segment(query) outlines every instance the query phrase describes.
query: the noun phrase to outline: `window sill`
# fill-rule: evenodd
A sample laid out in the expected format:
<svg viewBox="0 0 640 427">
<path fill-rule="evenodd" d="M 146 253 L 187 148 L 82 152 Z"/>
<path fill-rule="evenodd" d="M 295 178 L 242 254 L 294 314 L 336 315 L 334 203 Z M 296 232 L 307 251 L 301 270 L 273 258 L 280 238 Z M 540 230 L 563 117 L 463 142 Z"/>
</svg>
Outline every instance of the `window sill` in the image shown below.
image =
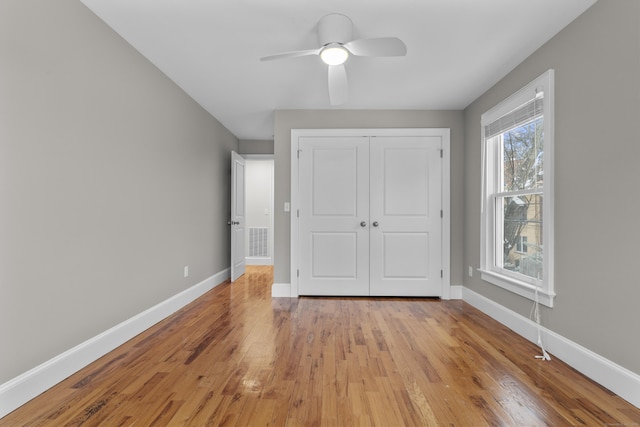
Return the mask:
<svg viewBox="0 0 640 427">
<path fill-rule="evenodd" d="M 500 274 L 495 272 L 481 269 L 481 278 L 486 281 L 516 294 L 534 301 L 536 300 L 536 286 Z M 553 307 L 553 302 L 555 294 L 542 289 L 537 289 L 537 298 L 539 303 L 548 307 Z"/>
</svg>

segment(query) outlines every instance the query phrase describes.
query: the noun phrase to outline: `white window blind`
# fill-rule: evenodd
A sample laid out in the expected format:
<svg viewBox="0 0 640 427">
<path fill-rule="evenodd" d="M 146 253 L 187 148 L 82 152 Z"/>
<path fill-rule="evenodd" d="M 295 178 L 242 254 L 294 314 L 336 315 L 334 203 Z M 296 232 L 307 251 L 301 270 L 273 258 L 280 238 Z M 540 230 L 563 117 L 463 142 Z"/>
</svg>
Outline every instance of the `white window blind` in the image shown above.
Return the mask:
<svg viewBox="0 0 640 427">
<path fill-rule="evenodd" d="M 485 138 L 488 139 L 508 131 L 524 124 L 544 114 L 543 107 L 543 93 L 539 92 L 536 97 L 523 105 L 508 113 L 500 117 L 500 118 L 485 126 Z"/>
</svg>

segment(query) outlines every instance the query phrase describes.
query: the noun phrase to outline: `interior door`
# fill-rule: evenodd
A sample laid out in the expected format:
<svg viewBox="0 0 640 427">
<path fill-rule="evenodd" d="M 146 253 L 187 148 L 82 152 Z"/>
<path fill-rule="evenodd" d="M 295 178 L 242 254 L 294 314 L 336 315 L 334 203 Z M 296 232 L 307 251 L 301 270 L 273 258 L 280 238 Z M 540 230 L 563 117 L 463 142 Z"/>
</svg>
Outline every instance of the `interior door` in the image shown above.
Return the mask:
<svg viewBox="0 0 640 427">
<path fill-rule="evenodd" d="M 404 137 L 371 137 L 370 214 L 371 225 L 370 234 L 370 294 L 380 296 L 440 296 L 442 291 L 442 244 L 442 221 L 441 217 L 442 201 L 442 162 L 441 155 L 442 143 L 440 137 Z"/>
<path fill-rule="evenodd" d="M 300 247 L 299 272 L 299 295 L 369 295 L 369 143 L 367 137 L 301 137 L 299 141 L 299 234 Z"/>
<path fill-rule="evenodd" d="M 235 152 L 232 152 L 231 169 L 231 218 L 230 222 L 231 230 L 231 280 L 232 282 L 244 274 L 245 270 L 245 163 L 244 158 Z"/>
</svg>

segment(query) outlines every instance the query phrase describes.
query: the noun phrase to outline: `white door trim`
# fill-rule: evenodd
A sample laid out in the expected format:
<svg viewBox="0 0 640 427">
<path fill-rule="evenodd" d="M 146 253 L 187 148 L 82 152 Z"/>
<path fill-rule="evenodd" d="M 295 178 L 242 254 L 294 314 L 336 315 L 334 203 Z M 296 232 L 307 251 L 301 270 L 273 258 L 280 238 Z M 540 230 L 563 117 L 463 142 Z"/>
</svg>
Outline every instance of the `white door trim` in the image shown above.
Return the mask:
<svg viewBox="0 0 640 427">
<path fill-rule="evenodd" d="M 442 232 L 442 266 L 443 274 L 441 298 L 446 300 L 451 298 L 450 273 L 450 128 L 382 128 L 380 129 L 291 129 L 291 151 L 290 234 L 290 297 L 298 297 L 299 243 L 299 223 L 298 212 L 299 208 L 298 183 L 299 176 L 298 171 L 298 138 L 306 136 L 365 136 L 369 137 L 382 136 L 442 136 L 443 157 L 442 178 L 442 207 L 443 211 Z"/>
</svg>

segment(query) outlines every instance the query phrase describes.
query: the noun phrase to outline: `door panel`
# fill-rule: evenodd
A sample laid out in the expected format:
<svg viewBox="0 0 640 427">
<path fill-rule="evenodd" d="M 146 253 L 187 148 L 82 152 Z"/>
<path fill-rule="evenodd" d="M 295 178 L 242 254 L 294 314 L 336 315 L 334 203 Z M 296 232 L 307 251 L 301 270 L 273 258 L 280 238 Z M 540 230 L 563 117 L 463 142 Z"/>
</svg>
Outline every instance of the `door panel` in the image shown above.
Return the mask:
<svg viewBox="0 0 640 427">
<path fill-rule="evenodd" d="M 353 217 L 357 215 L 358 186 L 357 175 L 357 148 L 322 148 L 314 147 L 311 159 L 311 179 L 312 213 L 314 217 L 328 216 L 333 217 Z"/>
<path fill-rule="evenodd" d="M 424 260 L 428 258 L 429 241 L 429 237 L 427 233 L 382 233 L 382 248 L 384 264 L 383 267 L 383 276 L 388 279 L 405 279 L 409 278 L 420 279 L 427 279 L 427 269 Z M 402 252 L 403 256 L 393 256 Z"/>
<path fill-rule="evenodd" d="M 381 195 L 382 208 L 385 216 L 406 216 L 424 217 L 428 211 L 429 194 L 427 190 L 428 186 L 428 154 L 426 148 L 404 148 L 392 146 L 394 147 L 382 147 L 382 163 L 380 171 L 383 189 Z M 378 190 L 372 188 L 373 192 Z"/>
<path fill-rule="evenodd" d="M 369 295 L 369 234 L 368 221 L 369 199 L 368 177 L 369 173 L 369 146 L 367 137 L 304 137 L 299 139 L 299 184 L 300 226 L 299 294 L 304 295 Z M 360 226 L 364 220 L 365 226 Z"/>
<path fill-rule="evenodd" d="M 235 152 L 232 152 L 231 166 L 232 170 L 231 197 L 231 261 L 231 281 L 235 281 L 239 277 L 244 274 L 245 270 L 245 165 L 244 158 Z"/>
<path fill-rule="evenodd" d="M 358 254 L 357 242 L 358 238 L 356 233 L 312 233 L 311 236 L 311 274 L 313 278 L 355 279 L 357 276 L 357 252 Z"/>
<path fill-rule="evenodd" d="M 371 233 L 371 266 L 370 287 L 371 295 L 408 296 L 441 296 L 441 205 L 441 164 L 440 151 L 442 147 L 441 137 L 376 137 L 371 139 L 371 170 L 376 172 L 371 174 L 370 187 L 370 218 L 372 222 Z"/>
</svg>

